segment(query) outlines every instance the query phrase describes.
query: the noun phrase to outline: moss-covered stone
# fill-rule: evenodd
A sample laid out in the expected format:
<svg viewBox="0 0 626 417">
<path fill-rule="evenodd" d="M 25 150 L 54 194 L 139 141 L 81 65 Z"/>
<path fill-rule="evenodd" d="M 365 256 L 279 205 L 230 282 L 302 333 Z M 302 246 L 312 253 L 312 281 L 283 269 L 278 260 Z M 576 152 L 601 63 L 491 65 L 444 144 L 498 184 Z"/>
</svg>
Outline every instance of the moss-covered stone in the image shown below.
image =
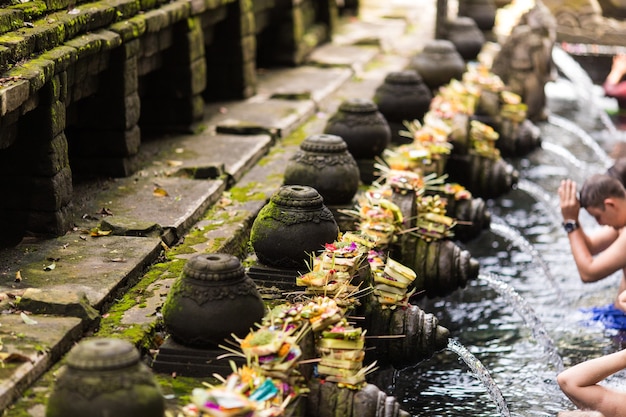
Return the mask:
<svg viewBox="0 0 626 417">
<path fill-rule="evenodd" d="M 17 4 L 7 7 L 13 10 L 17 10 L 23 13 L 25 21 L 32 21 L 37 19 L 41 17 L 48 11 L 46 3 L 43 1 L 35 0 Z"/>
<path fill-rule="evenodd" d="M 45 83 L 51 79 L 54 72 L 54 62 L 52 61 L 41 58 L 37 58 L 37 59 L 26 62 L 20 66 L 8 71 L 7 76 L 21 78 L 29 81 L 30 85 L 30 95 L 34 94 L 40 90 Z"/>
<path fill-rule="evenodd" d="M 146 21 L 144 17 L 140 15 L 124 21 L 116 23 L 110 26 L 110 30 L 111 30 L 119 34 L 122 38 L 124 42 L 140 38 L 146 31 Z"/>
<path fill-rule="evenodd" d="M 24 14 L 21 10 L 5 9 L 0 9 L 0 34 L 3 34 L 7 32 L 21 28 L 24 24 Z"/>
<path fill-rule="evenodd" d="M 6 47 L 10 50 L 10 57 L 13 62 L 17 62 L 33 54 L 35 50 L 35 37 L 25 35 L 19 31 L 14 31 L 0 36 L 0 45 Z"/>
</svg>

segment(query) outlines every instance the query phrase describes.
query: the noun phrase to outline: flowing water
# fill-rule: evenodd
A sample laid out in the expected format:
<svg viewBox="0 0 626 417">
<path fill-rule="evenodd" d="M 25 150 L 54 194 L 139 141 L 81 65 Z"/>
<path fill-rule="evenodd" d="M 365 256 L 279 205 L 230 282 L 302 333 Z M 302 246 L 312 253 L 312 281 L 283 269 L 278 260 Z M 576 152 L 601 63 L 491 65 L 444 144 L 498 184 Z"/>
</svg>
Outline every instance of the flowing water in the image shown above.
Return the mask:
<svg viewBox="0 0 626 417">
<path fill-rule="evenodd" d="M 462 244 L 480 263 L 480 278 L 447 297 L 420 300 L 419 307 L 439 318 L 439 324 L 449 329 L 451 337 L 459 347 L 449 348 L 418 364 L 397 373 L 392 392 L 410 413 L 417 416 L 530 416 L 555 417 L 559 411 L 576 409 L 561 392 L 555 380 L 559 370 L 587 359 L 622 349 L 626 344 L 626 332 L 606 329 L 590 321 L 579 309 L 610 304 L 617 290 L 621 273 L 616 273 L 598 282 L 585 284 L 581 282 L 571 255 L 568 239 L 560 224 L 557 189 L 562 179 L 571 177 L 580 185 L 590 174 L 604 172 L 611 163 L 610 150 L 623 138 L 622 131 L 615 129 L 602 109 L 596 108 L 603 99 L 580 71 L 570 68 L 567 75 L 546 86 L 551 114 L 547 122 L 539 123 L 545 146 L 523 157 L 507 160 L 519 171 L 521 180 L 517 187 L 499 198 L 487 202 L 495 220 L 494 226 L 469 242 Z M 478 378 L 475 369 L 458 361 L 463 348 L 472 355 L 493 381 L 487 383 Z M 620 373 L 606 381 L 609 386 L 626 387 L 626 375 Z M 580 220 L 588 232 L 598 227 L 593 219 L 582 210 Z M 501 393 L 506 409 L 493 398 L 496 391 Z"/>
</svg>

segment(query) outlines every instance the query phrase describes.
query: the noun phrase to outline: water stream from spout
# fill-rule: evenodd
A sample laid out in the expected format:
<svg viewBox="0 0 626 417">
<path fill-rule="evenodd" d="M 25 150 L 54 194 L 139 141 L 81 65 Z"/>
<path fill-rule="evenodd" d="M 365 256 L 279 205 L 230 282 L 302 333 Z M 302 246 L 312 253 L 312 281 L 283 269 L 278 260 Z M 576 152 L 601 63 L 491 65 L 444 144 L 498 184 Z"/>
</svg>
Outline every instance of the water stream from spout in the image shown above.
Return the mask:
<svg viewBox="0 0 626 417">
<path fill-rule="evenodd" d="M 560 227 L 562 220 L 561 216 L 558 214 L 560 209 L 558 201 L 553 198 L 554 194 L 549 193 L 536 183 L 523 178 L 521 178 L 516 185 L 517 189 L 526 193 L 535 199 L 539 203 L 543 205 L 546 213 L 551 217 L 553 222 L 556 226 Z"/>
<path fill-rule="evenodd" d="M 500 390 L 488 371 L 480 361 L 466 348 L 461 343 L 451 338 L 448 341 L 447 349 L 457 354 L 467 365 L 471 369 L 473 373 L 484 385 L 502 417 L 510 417 L 511 415 L 506 402 Z"/>
<path fill-rule="evenodd" d="M 589 75 L 573 57 L 562 49 L 558 47 L 554 47 L 552 51 L 552 60 L 559 69 L 572 83 L 577 90 L 577 95 L 585 100 L 594 101 L 594 96 L 592 93 L 594 84 Z M 598 109 L 597 116 L 610 134 L 617 134 L 617 129 L 606 112 L 594 103 L 593 109 Z"/>
<path fill-rule="evenodd" d="M 583 171 L 591 171 L 590 167 L 583 161 L 579 159 L 565 147 L 545 140 L 543 140 L 541 145 L 543 150 L 550 152 L 558 156 L 563 160 L 574 166 L 576 168 Z"/>
<path fill-rule="evenodd" d="M 493 274 L 479 274 L 478 279 L 485 282 L 500 295 L 504 297 L 508 302 L 522 318 L 526 324 L 531 330 L 535 340 L 541 345 L 549 360 L 558 372 L 563 371 L 563 361 L 557 350 L 553 341 L 542 323 L 531 306 L 515 291 L 513 287 L 499 279 Z"/>
<path fill-rule="evenodd" d="M 548 118 L 548 123 L 558 127 L 580 138 L 583 143 L 593 151 L 599 160 L 604 166 L 606 168 L 610 167 L 614 162 L 600 146 L 595 139 L 577 125 L 570 121 L 562 117 L 554 115 L 550 115 Z"/>
<path fill-rule="evenodd" d="M 527 239 L 522 236 L 520 232 L 509 226 L 502 219 L 497 216 L 492 215 L 490 227 L 491 232 L 509 241 L 524 251 L 532 257 L 533 261 L 537 262 L 543 270 L 546 277 L 557 294 L 557 298 L 560 304 L 563 299 L 562 292 L 549 268 L 548 264 L 541 255 Z"/>
</svg>

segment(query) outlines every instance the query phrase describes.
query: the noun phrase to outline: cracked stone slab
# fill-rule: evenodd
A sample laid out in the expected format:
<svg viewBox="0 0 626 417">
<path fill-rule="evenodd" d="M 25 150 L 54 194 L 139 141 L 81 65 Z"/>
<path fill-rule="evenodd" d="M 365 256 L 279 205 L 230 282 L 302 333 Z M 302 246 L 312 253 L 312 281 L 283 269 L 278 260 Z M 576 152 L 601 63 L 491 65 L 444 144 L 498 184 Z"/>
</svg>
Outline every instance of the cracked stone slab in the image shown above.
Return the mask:
<svg viewBox="0 0 626 417">
<path fill-rule="evenodd" d="M 0 292 L 11 293 L 24 293 L 29 287 L 52 292 L 84 293 L 92 307 L 97 309 L 124 287 L 131 284 L 140 277 L 146 267 L 154 261 L 162 250 L 161 239 L 157 237 L 133 237 L 111 236 L 93 237 L 75 232 L 59 238 L 37 243 L 35 251 L 31 251 L 27 243 L 19 244 L 15 251 L 26 253 L 19 263 L 10 266 L 0 274 Z M 14 277 L 19 270 L 21 279 L 18 283 Z"/>
<path fill-rule="evenodd" d="M 33 315 L 29 315 L 32 324 L 27 324 L 19 314 L 2 314 L 0 318 L 0 340 L 2 340 L 2 353 L 13 355 L 14 360 L 6 360 L 4 366 L 0 370 L 0 409 L 4 409 L 15 400 L 36 380 L 64 355 L 82 335 L 81 319 L 73 317 L 57 317 Z"/>
<path fill-rule="evenodd" d="M 352 68 L 355 73 L 359 74 L 364 71 L 365 65 L 373 60 L 380 52 L 380 48 L 376 47 L 353 46 L 347 45 L 325 44 L 316 49 L 308 58 L 308 63 L 317 65 Z"/>
<path fill-rule="evenodd" d="M 202 215 L 207 209 L 219 199 L 226 187 L 225 180 L 198 180 L 176 177 L 169 177 L 170 172 L 142 170 L 137 175 L 117 181 L 114 185 L 98 194 L 91 203 L 90 213 L 95 213 L 104 208 L 113 215 L 107 216 L 99 216 L 113 228 L 119 223 L 120 228 L 127 228 L 131 227 L 144 228 L 150 223 L 158 225 L 163 229 L 172 229 L 178 237 L 182 236 Z"/>
<path fill-rule="evenodd" d="M 211 113 L 204 116 L 209 120 L 208 124 L 213 125 L 218 133 L 247 135 L 260 134 L 268 134 L 274 137 L 286 137 L 314 114 L 317 105 L 311 100 L 297 100 L 269 99 L 254 97 L 242 102 L 235 102 L 221 105 L 222 111 L 214 114 L 215 110 L 212 106 L 206 109 Z"/>
<path fill-rule="evenodd" d="M 359 20 L 351 21 L 339 28 L 338 33 L 333 35 L 333 43 L 340 45 L 360 45 L 373 44 L 377 43 L 384 47 L 385 43 L 390 42 L 404 35 L 407 31 L 408 22 L 404 19 L 376 18 L 366 20 Z"/>
<path fill-rule="evenodd" d="M 182 175 L 186 174 L 197 179 L 209 178 L 213 175 L 227 174 L 232 182 L 236 182 L 264 156 L 268 153 L 273 143 L 271 135 L 240 135 L 205 132 L 200 134 L 180 136 L 170 141 L 167 151 L 162 152 L 155 164 L 159 164 L 162 166 L 173 165 L 172 170 Z"/>
<path fill-rule="evenodd" d="M 352 70 L 345 68 L 323 68 L 312 66 L 304 66 L 296 68 L 289 68 L 279 69 L 261 73 L 257 76 L 257 95 L 261 96 L 272 97 L 290 96 L 294 97 L 303 96 L 316 102 L 320 101 L 334 92 L 345 82 L 352 76 Z"/>
</svg>

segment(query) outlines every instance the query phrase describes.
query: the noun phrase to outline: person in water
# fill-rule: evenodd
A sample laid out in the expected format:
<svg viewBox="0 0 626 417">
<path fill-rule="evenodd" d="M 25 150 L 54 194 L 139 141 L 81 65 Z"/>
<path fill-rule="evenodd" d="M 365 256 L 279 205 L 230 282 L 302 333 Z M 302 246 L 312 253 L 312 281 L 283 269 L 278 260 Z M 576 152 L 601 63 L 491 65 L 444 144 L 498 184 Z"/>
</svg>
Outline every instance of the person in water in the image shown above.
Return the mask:
<svg viewBox="0 0 626 417">
<path fill-rule="evenodd" d="M 620 110 L 626 110 L 626 81 L 622 81 L 622 79 L 626 73 L 626 54 L 618 54 L 613 57 L 611 69 L 603 84 L 603 88 L 605 95 L 616 99 Z"/>
<path fill-rule="evenodd" d="M 604 417 L 625 417 L 626 392 L 616 390 L 598 383 L 619 371 L 626 368 L 626 349 L 620 351 L 580 363 L 561 372 L 557 377 L 557 381 L 562 391 L 579 409 L 599 411 Z"/>
<path fill-rule="evenodd" d="M 580 192 L 580 200 L 577 196 L 577 186 L 575 182 L 569 179 L 562 180 L 558 190 L 561 211 L 563 218 L 563 226 L 568 235 L 573 257 L 582 281 L 586 283 L 599 281 L 622 269 L 623 274 L 620 283 L 618 293 L 613 303 L 614 307 L 626 313 L 626 279 L 624 273 L 626 269 L 626 235 L 623 230 L 626 223 L 626 190 L 621 181 L 609 175 L 603 174 L 596 174 L 589 178 L 583 185 Z M 603 227 L 591 234 L 586 234 L 578 221 L 579 213 L 582 206 Z"/>
<path fill-rule="evenodd" d="M 622 327 L 626 322 L 626 256 L 626 236 L 624 232 L 626 224 L 626 190 L 622 182 L 626 168 L 626 161 L 618 160 L 606 173 L 593 175 L 582 186 L 579 197 L 577 197 L 576 183 L 568 179 L 562 181 L 558 191 L 564 227 L 568 235 L 573 256 L 582 281 L 587 282 L 595 282 L 611 275 L 621 269 L 622 275 L 617 295 L 610 308 L 600 312 L 602 318 L 611 317 L 611 323 Z M 626 368 L 626 349 L 580 363 L 560 373 L 557 377 L 557 382 L 564 394 L 580 409 L 598 411 L 605 417 L 626 417 L 626 392 L 621 392 L 600 384 L 602 380 L 615 373 Z M 586 234 L 578 222 L 579 211 L 582 206 L 603 227 L 592 234 Z"/>
</svg>

